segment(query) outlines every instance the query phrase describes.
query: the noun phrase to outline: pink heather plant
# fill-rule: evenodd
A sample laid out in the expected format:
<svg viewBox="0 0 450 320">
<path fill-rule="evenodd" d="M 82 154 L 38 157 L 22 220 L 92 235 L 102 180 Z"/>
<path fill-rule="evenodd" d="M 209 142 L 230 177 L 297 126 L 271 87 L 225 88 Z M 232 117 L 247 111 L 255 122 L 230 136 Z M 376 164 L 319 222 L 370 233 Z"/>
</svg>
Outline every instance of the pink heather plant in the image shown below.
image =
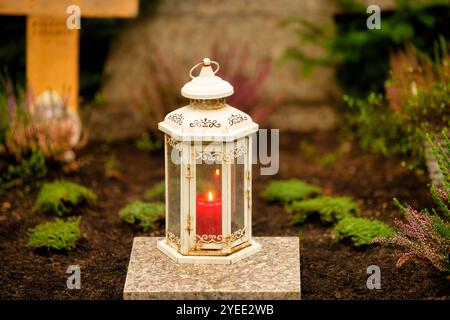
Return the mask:
<svg viewBox="0 0 450 320">
<path fill-rule="evenodd" d="M 405 221 L 397 219 L 393 222 L 397 228 L 397 232 L 392 238 L 379 238 L 374 240 L 374 242 L 388 244 L 394 244 L 405 248 L 406 252 L 401 254 L 397 262 L 397 267 L 401 267 L 405 263 L 412 258 L 418 258 L 429 261 L 436 269 L 445 272 L 450 272 L 449 254 L 450 252 L 450 239 L 445 237 L 438 226 L 445 226 L 450 231 L 450 225 L 437 215 L 432 215 L 425 211 L 418 211 L 409 206 L 400 210 L 406 211 Z M 402 206 L 396 199 L 396 206 Z"/>
<path fill-rule="evenodd" d="M 5 92 L 6 102 L 8 113 L 8 125 L 2 147 L 0 151 L 1 152 L 20 160 L 30 152 L 33 153 L 39 150 L 47 158 L 59 161 L 69 161 L 66 155 L 73 152 L 74 146 L 73 138 L 78 129 L 77 124 L 74 119 L 69 117 L 67 101 L 63 99 L 62 111 L 63 113 L 60 118 L 48 118 L 39 113 L 33 112 L 31 107 L 35 100 L 34 96 L 31 90 L 27 92 L 18 87 L 19 95 L 15 94 L 13 85 L 11 79 L 0 79 Z M 76 146 L 78 148 L 88 141 L 81 141 Z"/>
<path fill-rule="evenodd" d="M 426 136 L 430 144 L 444 176 L 444 181 L 442 186 L 430 186 L 430 192 L 437 208 L 432 210 L 432 214 L 426 210 L 418 211 L 409 206 L 404 207 L 394 197 L 394 202 L 404 215 L 404 220 L 397 219 L 393 222 L 398 229 L 394 237 L 373 239 L 375 243 L 380 243 L 397 245 L 407 250 L 399 256 L 396 266 L 400 267 L 405 263 L 412 258 L 417 258 L 425 260 L 429 262 L 437 269 L 443 272 L 450 273 L 450 213 L 449 206 L 450 184 L 450 176 L 449 172 L 450 164 L 450 160 L 442 145 L 435 146 L 431 141 L 430 137 Z M 447 146 L 450 152 L 450 143 L 445 133 L 443 133 Z"/>
</svg>

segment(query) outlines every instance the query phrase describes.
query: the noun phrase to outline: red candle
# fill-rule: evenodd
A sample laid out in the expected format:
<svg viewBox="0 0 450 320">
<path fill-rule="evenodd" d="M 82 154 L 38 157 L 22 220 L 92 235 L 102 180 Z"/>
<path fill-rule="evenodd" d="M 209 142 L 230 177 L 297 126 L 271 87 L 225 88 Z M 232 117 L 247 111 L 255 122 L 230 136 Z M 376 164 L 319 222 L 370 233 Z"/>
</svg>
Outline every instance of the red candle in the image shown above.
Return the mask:
<svg viewBox="0 0 450 320">
<path fill-rule="evenodd" d="M 208 192 L 206 196 L 198 195 L 196 203 L 196 231 L 197 235 L 201 236 L 206 235 L 222 235 L 222 207 L 220 198 L 216 199 L 215 200 L 213 192 Z"/>
</svg>

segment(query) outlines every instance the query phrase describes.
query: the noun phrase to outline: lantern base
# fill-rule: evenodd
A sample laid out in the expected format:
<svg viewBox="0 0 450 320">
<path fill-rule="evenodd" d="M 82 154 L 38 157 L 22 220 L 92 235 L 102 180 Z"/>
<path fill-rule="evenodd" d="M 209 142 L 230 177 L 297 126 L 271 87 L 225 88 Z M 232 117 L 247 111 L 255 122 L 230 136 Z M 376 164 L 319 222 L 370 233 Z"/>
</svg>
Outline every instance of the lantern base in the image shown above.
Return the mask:
<svg viewBox="0 0 450 320">
<path fill-rule="evenodd" d="M 232 264 L 241 260 L 261 250 L 261 245 L 254 241 L 250 241 L 250 245 L 236 252 L 226 256 L 203 256 L 183 255 L 166 243 L 165 239 L 157 241 L 157 248 L 169 257 L 169 258 L 178 263 L 211 264 Z"/>
<path fill-rule="evenodd" d="M 135 237 L 133 243 L 125 283 L 123 287 L 123 298 L 127 300 L 174 300 L 215 299 L 228 300 L 242 300 L 255 299 L 259 300 L 300 299 L 301 280 L 300 275 L 300 242 L 298 237 L 253 237 L 255 241 L 261 245 L 261 250 L 237 263 L 229 264 L 199 264 L 193 263 L 177 264 L 157 248 L 157 242 L 163 238 L 151 237 Z"/>
</svg>

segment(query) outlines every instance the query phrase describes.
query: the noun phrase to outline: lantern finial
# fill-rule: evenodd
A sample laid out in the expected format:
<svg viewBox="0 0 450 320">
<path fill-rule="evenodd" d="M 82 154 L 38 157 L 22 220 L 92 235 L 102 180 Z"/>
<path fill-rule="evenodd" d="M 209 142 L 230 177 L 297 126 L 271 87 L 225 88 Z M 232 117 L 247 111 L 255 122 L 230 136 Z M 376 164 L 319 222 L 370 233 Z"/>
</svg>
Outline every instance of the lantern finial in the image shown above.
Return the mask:
<svg viewBox="0 0 450 320">
<path fill-rule="evenodd" d="M 203 65 L 205 66 L 209 66 L 211 64 L 211 60 L 210 59 L 206 57 L 206 58 L 203 59 Z"/>
<path fill-rule="evenodd" d="M 189 74 L 192 80 L 185 84 L 181 90 L 182 96 L 192 99 L 199 99 L 204 100 L 225 98 L 233 94 L 234 92 L 233 86 L 228 82 L 217 76 L 216 75 L 219 69 L 219 64 L 215 61 L 213 61 L 206 57 L 203 60 L 192 67 Z M 196 68 L 201 67 L 200 73 L 196 76 L 192 75 Z"/>
</svg>

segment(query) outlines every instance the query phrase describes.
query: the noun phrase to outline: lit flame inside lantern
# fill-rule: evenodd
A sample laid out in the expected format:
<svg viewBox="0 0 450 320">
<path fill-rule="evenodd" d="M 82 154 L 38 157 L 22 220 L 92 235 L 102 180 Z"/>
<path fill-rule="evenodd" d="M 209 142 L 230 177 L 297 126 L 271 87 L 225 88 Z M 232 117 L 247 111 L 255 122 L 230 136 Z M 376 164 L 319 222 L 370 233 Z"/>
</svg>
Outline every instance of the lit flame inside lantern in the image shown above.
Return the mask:
<svg viewBox="0 0 450 320">
<path fill-rule="evenodd" d="M 220 175 L 220 169 L 216 169 L 215 171 L 215 175 L 218 175 L 216 176 Z"/>
<path fill-rule="evenodd" d="M 210 192 L 208 192 L 208 201 L 213 201 L 213 194 L 210 190 Z"/>
</svg>

